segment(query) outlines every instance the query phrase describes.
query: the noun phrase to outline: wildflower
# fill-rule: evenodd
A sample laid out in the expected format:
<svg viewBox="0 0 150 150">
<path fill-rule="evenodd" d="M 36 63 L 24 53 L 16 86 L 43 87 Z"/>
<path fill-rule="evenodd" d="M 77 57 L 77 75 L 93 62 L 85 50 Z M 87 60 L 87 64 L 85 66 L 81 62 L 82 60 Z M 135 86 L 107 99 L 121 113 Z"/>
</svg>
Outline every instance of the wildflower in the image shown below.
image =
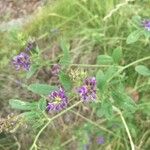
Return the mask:
<svg viewBox="0 0 150 150">
<path fill-rule="evenodd" d="M 28 71 L 30 67 L 30 63 L 31 64 L 29 55 L 23 52 L 21 52 L 21 53 L 13 58 L 13 62 L 12 62 L 16 69 L 17 70 L 23 69 L 24 70 Z"/>
<path fill-rule="evenodd" d="M 60 65 L 58 64 L 54 64 L 51 69 L 51 71 L 52 75 L 53 75 L 57 76 L 59 73 L 61 69 Z"/>
<path fill-rule="evenodd" d="M 80 84 L 81 83 L 83 79 L 87 77 L 87 72 L 86 72 L 83 70 L 75 69 L 71 69 L 69 75 L 73 82 L 77 84 L 79 83 Z"/>
<path fill-rule="evenodd" d="M 146 30 L 150 31 L 150 20 L 144 20 L 142 23 L 142 24 Z"/>
<path fill-rule="evenodd" d="M 30 40 L 27 44 L 26 48 L 24 49 L 27 51 L 28 51 L 32 50 L 35 46 L 35 42 L 31 41 Z"/>
<path fill-rule="evenodd" d="M 79 95 L 80 95 L 82 100 L 87 102 L 88 101 L 97 99 L 96 98 L 96 81 L 95 77 L 91 77 L 86 79 L 85 78 L 84 85 L 79 88 L 78 91 Z"/>
<path fill-rule="evenodd" d="M 104 141 L 104 137 L 100 136 L 97 138 L 97 143 L 100 144 L 104 144 L 105 140 Z"/>
<path fill-rule="evenodd" d="M 68 103 L 68 99 L 66 95 L 65 96 L 65 92 L 64 89 L 60 88 L 60 89 L 55 91 L 51 93 L 50 92 L 49 99 L 52 101 L 48 103 L 47 110 L 50 111 L 56 111 L 56 112 L 60 111 L 65 108 L 66 108 Z"/>
</svg>

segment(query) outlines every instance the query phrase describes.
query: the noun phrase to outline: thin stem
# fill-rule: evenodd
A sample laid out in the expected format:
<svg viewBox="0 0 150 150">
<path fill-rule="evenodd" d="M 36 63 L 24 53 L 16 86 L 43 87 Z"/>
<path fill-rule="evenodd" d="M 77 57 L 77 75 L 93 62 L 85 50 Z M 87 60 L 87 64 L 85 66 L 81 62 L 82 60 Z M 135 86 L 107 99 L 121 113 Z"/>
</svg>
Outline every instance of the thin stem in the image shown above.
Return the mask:
<svg viewBox="0 0 150 150">
<path fill-rule="evenodd" d="M 36 136 L 32 145 L 30 148 L 30 150 L 34 150 L 33 149 L 36 145 L 36 143 L 39 137 L 46 127 L 54 120 L 65 113 L 73 108 L 81 103 L 81 101 L 78 102 L 66 109 L 55 116 L 49 119 L 48 120 L 48 121 L 41 129 Z"/>
<path fill-rule="evenodd" d="M 15 135 L 14 138 L 18 147 L 17 150 L 20 150 L 21 148 L 20 142 L 19 144 L 17 137 L 16 139 Z"/>
<path fill-rule="evenodd" d="M 146 60 L 150 59 L 150 56 L 146 57 L 145 57 L 137 60 L 123 67 L 123 71 L 124 70 L 127 68 L 128 68 L 133 65 Z"/>
<path fill-rule="evenodd" d="M 145 132 L 140 141 L 140 143 L 138 147 L 138 149 L 141 149 L 142 146 L 145 141 L 146 136 L 148 136 L 150 132 L 150 130 L 149 130 Z"/>
<path fill-rule="evenodd" d="M 70 110 L 71 112 L 79 116 L 88 122 L 92 124 L 100 129 L 113 135 L 116 135 L 114 133 L 101 126 L 98 125 L 98 124 L 87 118 L 78 113 L 74 112 L 76 111 Z"/>
<path fill-rule="evenodd" d="M 124 70 L 132 66 L 133 66 L 133 65 L 146 60 L 150 59 L 150 56 L 146 57 L 145 57 L 135 61 L 123 67 L 116 72 L 112 77 L 107 80 L 107 82 L 110 82 L 115 76 L 119 74 Z"/>
<path fill-rule="evenodd" d="M 90 67 L 94 68 L 105 67 L 109 67 L 114 65 L 99 65 L 85 64 L 70 64 L 70 66 L 81 67 Z M 121 66 L 116 66 L 119 68 Z"/>
<path fill-rule="evenodd" d="M 125 128 L 130 142 L 131 148 L 131 150 L 135 150 L 135 147 L 133 142 L 132 137 L 130 133 L 129 129 L 125 120 L 122 114 L 122 113 L 117 107 L 113 106 L 114 110 L 116 110 L 119 114 L 123 123 L 123 124 Z"/>
<path fill-rule="evenodd" d="M 138 76 L 135 83 L 134 88 L 135 90 L 137 87 L 139 82 L 140 76 L 139 74 Z"/>
<path fill-rule="evenodd" d="M 63 147 L 68 144 L 72 141 L 73 141 L 78 137 L 73 136 L 72 138 L 68 140 L 61 144 L 61 147 Z"/>
<path fill-rule="evenodd" d="M 130 0 L 127 0 L 123 3 L 119 3 L 121 4 L 116 5 L 116 7 L 110 11 L 108 15 L 103 18 L 103 21 L 105 21 L 109 18 L 122 7 L 127 5 Z"/>
</svg>

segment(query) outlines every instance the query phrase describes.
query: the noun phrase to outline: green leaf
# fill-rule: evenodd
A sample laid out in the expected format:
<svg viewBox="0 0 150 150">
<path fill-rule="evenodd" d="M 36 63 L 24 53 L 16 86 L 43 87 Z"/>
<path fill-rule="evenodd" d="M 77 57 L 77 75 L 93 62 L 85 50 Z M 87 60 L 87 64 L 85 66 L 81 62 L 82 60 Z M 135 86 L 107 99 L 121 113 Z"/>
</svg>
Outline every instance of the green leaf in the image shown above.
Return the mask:
<svg viewBox="0 0 150 150">
<path fill-rule="evenodd" d="M 150 32 L 149 32 L 146 30 L 145 29 L 143 33 L 146 39 L 145 38 L 145 42 L 148 42 L 149 44 L 150 33 Z"/>
<path fill-rule="evenodd" d="M 105 102 L 102 104 L 103 114 L 107 119 L 111 119 L 113 115 L 112 104 L 109 102 Z"/>
<path fill-rule="evenodd" d="M 61 72 L 59 76 L 59 79 L 61 83 L 66 90 L 70 90 L 72 87 L 72 83 L 70 79 L 69 75 L 68 75 L 63 72 Z"/>
<path fill-rule="evenodd" d="M 15 109 L 24 110 L 32 110 L 36 108 L 37 106 L 37 105 L 34 101 L 33 103 L 21 101 L 22 100 L 12 99 L 9 101 L 10 106 Z"/>
<path fill-rule="evenodd" d="M 34 83 L 36 84 L 32 84 L 28 86 L 28 90 L 29 90 L 37 94 L 41 95 L 45 95 L 45 96 L 49 95 L 52 91 L 57 90 L 57 87 L 56 86 L 46 85 L 48 84 L 44 84 Z"/>
<path fill-rule="evenodd" d="M 96 75 L 97 87 L 102 91 L 103 91 L 106 84 L 106 79 L 104 74 L 102 70 L 99 70 Z"/>
<path fill-rule="evenodd" d="M 47 105 L 46 99 L 40 99 L 38 105 L 39 109 L 43 111 L 46 110 L 46 103 Z"/>
<path fill-rule="evenodd" d="M 38 67 L 37 65 L 32 65 L 27 73 L 26 79 L 27 78 L 28 79 L 32 77 L 35 73 L 37 71 Z"/>
<path fill-rule="evenodd" d="M 140 16 L 136 15 L 137 16 L 133 16 L 132 19 L 132 20 L 134 24 L 135 25 L 139 27 L 139 23 L 141 23 L 142 19 Z"/>
<path fill-rule="evenodd" d="M 36 46 L 35 50 L 39 55 L 40 51 L 40 50 L 38 46 Z"/>
<path fill-rule="evenodd" d="M 121 47 L 117 47 L 119 48 L 114 49 L 112 56 L 115 63 L 119 63 L 121 61 L 122 57 L 122 51 Z"/>
<path fill-rule="evenodd" d="M 126 43 L 129 44 L 136 42 L 140 37 L 142 32 L 140 31 L 142 30 L 138 30 L 131 32 L 127 38 Z"/>
<path fill-rule="evenodd" d="M 118 68 L 114 66 L 113 66 L 111 67 L 110 67 L 106 70 L 105 75 L 106 80 L 108 80 L 117 72 Z"/>
<path fill-rule="evenodd" d="M 61 40 L 61 44 L 60 45 L 63 52 L 63 56 L 60 60 L 60 64 L 63 66 L 65 66 L 65 67 L 69 65 L 71 60 L 70 53 L 69 54 L 70 50 L 70 44 L 63 40 Z"/>
<path fill-rule="evenodd" d="M 41 111 L 30 111 L 22 113 L 22 115 L 28 123 L 29 125 L 30 123 L 33 129 L 37 129 L 42 126 L 43 126 L 46 118 L 45 117 Z"/>
<path fill-rule="evenodd" d="M 138 110 L 143 113 L 147 115 L 149 118 L 150 116 L 150 112 L 149 114 L 150 107 L 150 103 L 148 103 L 149 100 L 144 98 L 142 101 L 142 103 L 138 105 Z M 146 101 L 147 101 L 147 102 L 146 103 Z"/>
<path fill-rule="evenodd" d="M 27 120 L 31 121 L 29 120 L 33 121 L 33 119 L 37 118 L 38 114 L 38 112 L 36 111 L 28 111 L 23 113 L 22 112 L 22 116 L 24 116 Z"/>
<path fill-rule="evenodd" d="M 136 108 L 136 106 L 134 102 L 135 101 L 131 99 L 125 92 L 117 90 L 115 92 L 115 89 L 112 93 L 112 97 L 114 101 L 114 104 L 118 107 L 125 110 L 125 111 L 130 112 L 134 112 Z"/>
<path fill-rule="evenodd" d="M 98 116 L 104 116 L 108 119 L 110 120 L 111 119 L 113 115 L 112 104 L 111 103 L 104 100 L 102 103 L 101 108 L 98 109 L 96 113 Z"/>
<path fill-rule="evenodd" d="M 107 55 L 99 55 L 97 58 L 97 64 L 103 65 L 112 64 L 113 62 L 113 58 L 111 56 Z"/>
<path fill-rule="evenodd" d="M 135 67 L 135 70 L 141 75 L 146 76 L 150 76 L 150 68 L 149 70 L 146 66 L 142 65 L 139 65 Z"/>
</svg>

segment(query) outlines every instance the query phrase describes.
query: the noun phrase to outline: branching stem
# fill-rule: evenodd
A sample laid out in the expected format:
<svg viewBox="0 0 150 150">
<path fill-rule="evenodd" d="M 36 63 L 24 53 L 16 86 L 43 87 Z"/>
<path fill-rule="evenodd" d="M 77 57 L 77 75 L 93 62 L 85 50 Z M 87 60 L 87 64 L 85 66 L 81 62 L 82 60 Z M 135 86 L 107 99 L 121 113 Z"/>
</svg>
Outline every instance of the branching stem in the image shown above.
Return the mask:
<svg viewBox="0 0 150 150">
<path fill-rule="evenodd" d="M 39 137 L 46 127 L 54 120 L 62 115 L 67 112 L 81 103 L 81 101 L 78 102 L 71 106 L 66 109 L 53 117 L 49 119 L 48 120 L 48 121 L 41 129 L 36 136 L 32 145 L 30 148 L 30 150 L 34 150 L 33 149 L 36 145 L 36 143 Z"/>
</svg>

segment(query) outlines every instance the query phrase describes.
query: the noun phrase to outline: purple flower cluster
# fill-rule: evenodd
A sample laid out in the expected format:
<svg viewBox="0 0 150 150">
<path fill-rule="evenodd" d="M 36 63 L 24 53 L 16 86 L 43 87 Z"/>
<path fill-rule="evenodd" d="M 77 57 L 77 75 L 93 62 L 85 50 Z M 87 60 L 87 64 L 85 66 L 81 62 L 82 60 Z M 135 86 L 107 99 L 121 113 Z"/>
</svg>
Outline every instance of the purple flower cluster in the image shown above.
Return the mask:
<svg viewBox="0 0 150 150">
<path fill-rule="evenodd" d="M 81 98 L 84 102 L 87 102 L 92 100 L 96 100 L 96 78 L 95 77 L 91 77 L 86 79 L 85 78 L 84 85 L 79 88 L 78 91 L 79 94 Z"/>
<path fill-rule="evenodd" d="M 57 90 L 52 92 L 51 94 L 50 92 L 49 99 L 52 101 L 48 103 L 47 108 L 48 111 L 54 111 L 58 112 L 67 107 L 68 103 L 68 99 L 65 93 L 64 89 L 61 88 Z"/>
<path fill-rule="evenodd" d="M 13 62 L 12 62 L 16 69 L 17 70 L 23 69 L 24 70 L 28 71 L 30 67 L 31 62 L 30 61 L 30 56 L 27 54 L 23 52 L 20 53 L 20 54 L 14 57 L 13 58 Z"/>
<path fill-rule="evenodd" d="M 26 52 L 22 52 L 16 56 L 13 57 L 12 64 L 15 66 L 16 70 L 20 70 L 21 69 L 27 71 L 29 70 L 31 63 L 30 56 L 28 54 L 29 51 L 33 49 L 36 45 L 34 41 L 29 41 L 27 44 L 26 48 L 25 49 Z"/>
<path fill-rule="evenodd" d="M 51 74 L 55 76 L 57 76 L 59 73 L 61 69 L 61 66 L 58 64 L 54 64 L 51 69 Z"/>
<path fill-rule="evenodd" d="M 150 20 L 144 20 L 142 23 L 142 24 L 147 31 L 150 31 Z"/>
</svg>

